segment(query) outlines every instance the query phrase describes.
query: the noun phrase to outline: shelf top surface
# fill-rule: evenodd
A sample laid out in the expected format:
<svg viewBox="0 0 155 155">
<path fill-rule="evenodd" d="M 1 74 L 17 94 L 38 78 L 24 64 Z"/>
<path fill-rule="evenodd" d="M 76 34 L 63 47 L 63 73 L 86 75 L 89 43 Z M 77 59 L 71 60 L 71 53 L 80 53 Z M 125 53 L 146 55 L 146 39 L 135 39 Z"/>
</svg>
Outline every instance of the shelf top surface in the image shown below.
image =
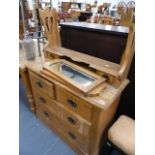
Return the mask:
<svg viewBox="0 0 155 155">
<path fill-rule="evenodd" d="M 83 29 L 87 30 L 96 31 L 110 33 L 117 34 L 128 35 L 129 31 L 129 27 L 119 26 L 108 25 L 100 24 L 93 23 L 81 22 L 64 22 L 60 23 L 60 26 L 65 27 L 69 27 Z"/>
</svg>

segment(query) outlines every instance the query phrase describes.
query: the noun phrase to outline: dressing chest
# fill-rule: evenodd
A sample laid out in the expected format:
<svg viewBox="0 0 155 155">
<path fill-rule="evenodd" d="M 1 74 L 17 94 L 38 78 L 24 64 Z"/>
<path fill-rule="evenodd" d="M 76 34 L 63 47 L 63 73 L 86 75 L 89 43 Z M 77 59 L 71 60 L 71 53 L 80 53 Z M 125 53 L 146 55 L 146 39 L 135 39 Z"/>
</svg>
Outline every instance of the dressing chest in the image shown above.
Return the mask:
<svg viewBox="0 0 155 155">
<path fill-rule="evenodd" d="M 77 154 L 84 155 L 97 155 L 106 136 L 106 132 L 114 116 L 118 106 L 121 94 L 129 82 L 126 78 L 133 54 L 133 42 L 134 36 L 133 29 L 128 38 L 127 48 L 123 55 L 121 64 L 117 64 L 71 50 L 60 47 L 60 41 L 57 23 L 55 19 L 57 16 L 55 9 L 44 8 L 46 9 L 39 12 L 47 34 L 48 42 L 44 49 L 44 58 L 39 57 L 32 61 L 20 61 L 20 72 L 29 100 L 31 110 L 36 113 L 36 116 L 46 125 L 58 134 L 68 145 L 74 149 Z M 53 19 L 49 21 L 43 19 Z"/>
</svg>

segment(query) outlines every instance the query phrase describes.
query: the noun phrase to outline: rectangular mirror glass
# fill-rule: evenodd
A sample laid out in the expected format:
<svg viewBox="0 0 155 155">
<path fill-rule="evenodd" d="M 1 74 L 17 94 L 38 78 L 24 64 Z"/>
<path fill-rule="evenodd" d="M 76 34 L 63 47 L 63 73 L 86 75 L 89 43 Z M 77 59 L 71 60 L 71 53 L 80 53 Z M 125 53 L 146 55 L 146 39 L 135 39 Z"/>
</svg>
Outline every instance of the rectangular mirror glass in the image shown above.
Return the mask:
<svg viewBox="0 0 155 155">
<path fill-rule="evenodd" d="M 54 63 L 49 66 L 51 67 L 62 74 L 63 75 L 71 79 L 80 85 L 84 86 L 85 87 L 86 87 L 93 83 L 96 79 L 90 75 L 87 74 L 78 70 L 77 69 L 72 67 L 67 64 L 64 64 L 66 63 L 59 61 L 61 62 Z"/>
</svg>

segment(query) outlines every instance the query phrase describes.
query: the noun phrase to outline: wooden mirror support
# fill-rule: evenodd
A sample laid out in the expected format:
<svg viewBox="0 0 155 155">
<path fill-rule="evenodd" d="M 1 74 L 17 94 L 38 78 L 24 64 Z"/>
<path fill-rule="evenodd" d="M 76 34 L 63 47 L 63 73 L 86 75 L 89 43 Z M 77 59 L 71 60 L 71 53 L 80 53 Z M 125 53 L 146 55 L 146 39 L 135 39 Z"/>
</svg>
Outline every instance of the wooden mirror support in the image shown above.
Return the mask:
<svg viewBox="0 0 155 155">
<path fill-rule="evenodd" d="M 58 18 L 56 10 L 54 8 L 50 9 L 47 6 L 44 10 L 40 10 L 40 17 L 43 24 L 45 28 L 45 30 L 47 34 L 48 42 L 46 46 L 45 45 L 44 50 L 46 57 L 46 58 L 54 60 L 55 59 L 66 59 L 79 65 L 82 64 L 86 64 L 89 70 L 89 68 L 93 69 L 96 73 L 97 74 L 107 79 L 107 82 L 111 84 L 117 88 L 127 77 L 132 60 L 134 53 L 134 45 L 135 31 L 134 24 L 132 23 L 129 28 L 129 32 L 126 47 L 123 53 L 120 64 L 118 64 L 108 61 L 101 59 L 85 54 L 72 50 L 61 47 L 60 34 L 59 35 L 58 24 Z"/>
<path fill-rule="evenodd" d="M 43 10 L 41 8 L 39 11 L 40 18 L 43 25 L 44 25 L 45 31 L 47 37 L 47 41 L 48 41 L 45 47 L 44 47 L 45 49 L 48 48 L 55 46 L 60 46 L 61 44 L 59 31 L 58 24 L 58 15 L 56 9 L 54 8 L 45 7 Z"/>
<path fill-rule="evenodd" d="M 130 26 L 129 33 L 126 46 L 125 50 L 121 59 L 120 65 L 121 67 L 118 73 L 119 75 L 119 79 L 121 80 L 125 80 L 123 79 L 127 78 L 131 63 L 134 55 L 135 49 L 135 25 L 132 23 Z"/>
</svg>

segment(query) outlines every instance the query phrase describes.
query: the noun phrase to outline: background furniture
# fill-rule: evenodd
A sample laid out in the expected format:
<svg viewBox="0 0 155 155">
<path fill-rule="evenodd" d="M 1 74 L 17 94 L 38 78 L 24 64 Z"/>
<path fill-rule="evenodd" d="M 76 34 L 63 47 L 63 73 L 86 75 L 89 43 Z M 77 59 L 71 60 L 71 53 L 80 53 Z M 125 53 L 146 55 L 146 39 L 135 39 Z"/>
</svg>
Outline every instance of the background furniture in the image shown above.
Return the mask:
<svg viewBox="0 0 155 155">
<path fill-rule="evenodd" d="M 65 22 L 67 23 L 62 23 L 60 24 L 61 28 L 61 32 L 60 30 L 62 45 L 63 47 L 71 49 L 87 54 L 100 58 L 117 63 L 119 63 L 120 60 L 123 52 L 126 46 L 127 38 L 129 30 L 127 27 L 107 26 L 108 25 L 98 24 L 78 22 Z"/>
<path fill-rule="evenodd" d="M 92 12 L 91 11 L 91 4 L 86 4 L 86 11 Z"/>
<path fill-rule="evenodd" d="M 134 16 L 133 10 L 131 9 L 127 9 L 129 10 L 125 13 L 121 13 L 121 17 L 120 20 L 119 25 L 124 26 L 128 26 L 132 23 Z"/>
<path fill-rule="evenodd" d="M 126 4 L 124 1 L 120 1 L 117 5 L 117 11 L 120 16 L 119 25 L 124 26 L 129 26 L 134 20 L 135 5 L 135 2 L 134 1 L 130 1 Z"/>
<path fill-rule="evenodd" d="M 114 19 L 111 17 L 104 17 L 103 20 L 104 24 L 107 25 L 114 25 Z"/>
<path fill-rule="evenodd" d="M 87 19 L 89 19 L 92 15 L 91 11 L 80 11 L 80 14 L 79 21 L 87 21 Z"/>
<path fill-rule="evenodd" d="M 81 7 L 82 3 L 74 2 L 61 2 L 61 11 L 64 12 L 68 12 L 68 11 L 72 6 L 77 5 L 78 5 L 79 9 L 81 9 Z"/>
<path fill-rule="evenodd" d="M 135 2 L 133 1 L 129 1 L 127 4 L 127 12 L 129 10 L 133 10 L 134 13 L 135 11 Z"/>
<path fill-rule="evenodd" d="M 70 15 L 73 21 L 77 21 L 81 13 L 79 12 L 81 11 L 71 10 L 70 13 Z"/>
<path fill-rule="evenodd" d="M 124 1 L 120 1 L 119 3 L 118 1 L 117 7 L 118 13 L 121 14 L 121 13 L 125 13 L 127 9 L 126 3 Z"/>
</svg>

